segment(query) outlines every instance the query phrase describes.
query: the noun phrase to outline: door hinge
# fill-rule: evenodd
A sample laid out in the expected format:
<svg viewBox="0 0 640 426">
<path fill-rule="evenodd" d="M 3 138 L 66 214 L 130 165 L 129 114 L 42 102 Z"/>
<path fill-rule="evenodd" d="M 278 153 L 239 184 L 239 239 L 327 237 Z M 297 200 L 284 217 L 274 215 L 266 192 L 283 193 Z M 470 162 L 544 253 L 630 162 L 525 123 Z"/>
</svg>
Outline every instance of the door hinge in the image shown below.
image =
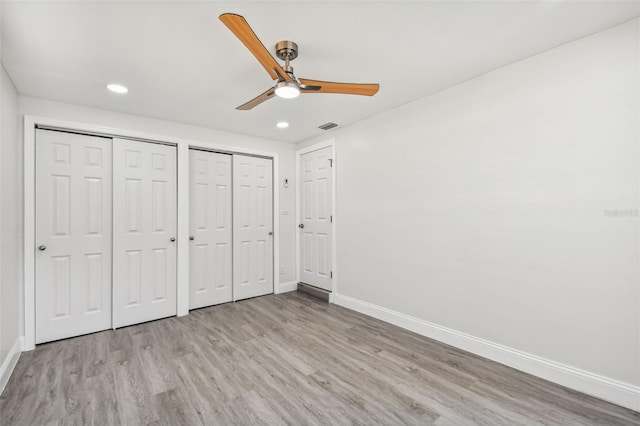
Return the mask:
<svg viewBox="0 0 640 426">
<path fill-rule="evenodd" d="M 330 165 L 330 167 L 333 167 L 333 159 L 329 159 Z"/>
<path fill-rule="evenodd" d="M 333 217 L 334 216 L 330 215 L 330 223 L 334 222 L 333 221 Z"/>
<path fill-rule="evenodd" d="M 330 277 L 332 280 L 333 276 L 333 271 L 330 271 Z"/>
</svg>

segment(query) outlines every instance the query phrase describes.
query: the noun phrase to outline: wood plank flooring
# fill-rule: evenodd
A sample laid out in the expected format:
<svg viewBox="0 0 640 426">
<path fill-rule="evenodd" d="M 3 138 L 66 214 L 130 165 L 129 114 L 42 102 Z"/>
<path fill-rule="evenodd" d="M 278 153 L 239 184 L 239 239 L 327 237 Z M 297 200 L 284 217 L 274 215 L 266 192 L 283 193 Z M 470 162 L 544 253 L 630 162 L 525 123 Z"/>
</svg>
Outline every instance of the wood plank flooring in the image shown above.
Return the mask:
<svg viewBox="0 0 640 426">
<path fill-rule="evenodd" d="M 173 425 L 282 424 L 305 425 L 352 424 L 519 425 L 538 424 L 561 425 L 640 425 L 640 414 L 562 387 L 343 308 L 318 301 L 307 295 L 294 292 L 201 309 L 181 318 L 172 318 L 37 346 L 35 351 L 23 353 L 10 381 L 0 399 L 0 425 L 76 424 Z"/>
</svg>

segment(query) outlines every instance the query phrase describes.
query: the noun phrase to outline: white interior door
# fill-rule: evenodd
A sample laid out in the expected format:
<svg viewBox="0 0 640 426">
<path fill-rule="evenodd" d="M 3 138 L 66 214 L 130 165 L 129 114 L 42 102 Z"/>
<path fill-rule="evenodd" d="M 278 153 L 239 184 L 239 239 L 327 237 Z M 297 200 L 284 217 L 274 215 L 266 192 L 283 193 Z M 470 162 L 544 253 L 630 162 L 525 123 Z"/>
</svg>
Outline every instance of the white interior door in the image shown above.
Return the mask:
<svg viewBox="0 0 640 426">
<path fill-rule="evenodd" d="M 191 149 L 190 154 L 190 228 L 191 232 L 190 255 L 190 309 L 198 308 L 232 301 L 232 177 L 231 172 L 232 155 L 222 154 Z"/>
<path fill-rule="evenodd" d="M 113 261 L 114 265 L 113 282 L 114 326 L 119 327 L 176 315 L 176 273 L 177 181 L 176 148 L 172 146 L 120 139 L 113 139 L 114 179 Z"/>
<path fill-rule="evenodd" d="M 111 211 L 112 207 L 111 178 L 112 142 L 106 138 L 45 130 L 36 130 L 36 344 L 107 329 L 112 326 L 111 309 Z"/>
<path fill-rule="evenodd" d="M 273 202 L 272 196 L 273 190 L 272 163 L 271 159 L 260 158 L 233 154 L 233 293 L 234 301 L 272 293 L 273 289 Z"/>
<path fill-rule="evenodd" d="M 300 225 L 300 278 L 301 282 L 331 291 L 332 264 L 332 172 L 331 146 L 301 155 L 300 160 Z"/>
</svg>

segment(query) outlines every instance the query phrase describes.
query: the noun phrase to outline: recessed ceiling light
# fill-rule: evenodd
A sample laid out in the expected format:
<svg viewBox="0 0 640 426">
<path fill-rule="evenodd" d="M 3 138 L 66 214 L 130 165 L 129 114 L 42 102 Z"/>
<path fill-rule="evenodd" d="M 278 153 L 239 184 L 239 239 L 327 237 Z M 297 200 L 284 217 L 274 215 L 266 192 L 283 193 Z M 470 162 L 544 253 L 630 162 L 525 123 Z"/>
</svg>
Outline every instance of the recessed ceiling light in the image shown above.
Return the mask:
<svg viewBox="0 0 640 426">
<path fill-rule="evenodd" d="M 124 94 L 128 92 L 128 88 L 122 85 L 116 84 L 109 84 L 108 86 L 107 84 L 107 89 L 115 93 L 122 94 Z"/>
<path fill-rule="evenodd" d="M 284 121 L 281 121 L 276 124 L 277 127 L 281 129 L 284 129 L 289 127 L 289 123 Z"/>
</svg>

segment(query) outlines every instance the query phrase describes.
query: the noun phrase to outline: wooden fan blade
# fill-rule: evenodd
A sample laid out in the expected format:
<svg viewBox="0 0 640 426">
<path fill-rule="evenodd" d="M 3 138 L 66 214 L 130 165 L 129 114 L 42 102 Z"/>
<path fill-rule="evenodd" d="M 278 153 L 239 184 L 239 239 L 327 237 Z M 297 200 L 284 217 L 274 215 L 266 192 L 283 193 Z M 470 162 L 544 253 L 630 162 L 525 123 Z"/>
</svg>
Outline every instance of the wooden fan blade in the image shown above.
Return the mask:
<svg viewBox="0 0 640 426">
<path fill-rule="evenodd" d="M 238 110 L 249 110 L 266 101 L 272 98 L 275 94 L 275 88 L 270 88 L 255 98 L 236 108 Z"/>
<path fill-rule="evenodd" d="M 378 92 L 379 88 L 379 84 L 366 84 L 344 83 L 329 82 L 323 81 L 312 80 L 300 78 L 299 80 L 302 85 L 309 86 L 320 86 L 320 90 L 308 90 L 303 88 L 300 90 L 304 93 L 325 93 L 348 94 L 372 96 Z"/>
<path fill-rule="evenodd" d="M 279 75 L 287 81 L 293 81 L 292 77 L 282 69 L 281 65 L 277 62 L 261 42 L 248 24 L 244 17 L 236 14 L 226 13 L 219 16 L 219 18 L 236 36 L 258 60 L 269 74 L 273 80 L 280 80 Z M 276 68 L 278 72 L 274 71 Z"/>
</svg>

